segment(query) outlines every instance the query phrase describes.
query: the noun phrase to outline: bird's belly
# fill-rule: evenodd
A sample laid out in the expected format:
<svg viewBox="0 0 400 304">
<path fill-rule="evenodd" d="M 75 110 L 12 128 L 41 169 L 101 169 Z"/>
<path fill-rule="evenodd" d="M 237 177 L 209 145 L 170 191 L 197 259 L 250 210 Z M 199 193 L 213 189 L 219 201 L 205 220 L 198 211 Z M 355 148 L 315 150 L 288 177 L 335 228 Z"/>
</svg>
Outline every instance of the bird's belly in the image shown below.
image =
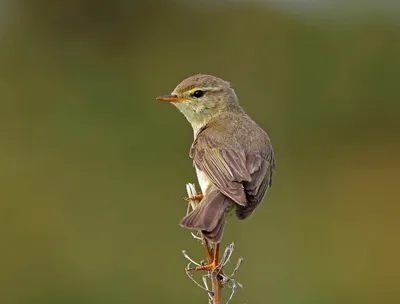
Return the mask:
<svg viewBox="0 0 400 304">
<path fill-rule="evenodd" d="M 207 176 L 200 170 L 196 167 L 196 172 L 199 184 L 203 195 L 205 195 L 207 191 L 207 190 L 211 184 L 211 183 Z"/>
</svg>

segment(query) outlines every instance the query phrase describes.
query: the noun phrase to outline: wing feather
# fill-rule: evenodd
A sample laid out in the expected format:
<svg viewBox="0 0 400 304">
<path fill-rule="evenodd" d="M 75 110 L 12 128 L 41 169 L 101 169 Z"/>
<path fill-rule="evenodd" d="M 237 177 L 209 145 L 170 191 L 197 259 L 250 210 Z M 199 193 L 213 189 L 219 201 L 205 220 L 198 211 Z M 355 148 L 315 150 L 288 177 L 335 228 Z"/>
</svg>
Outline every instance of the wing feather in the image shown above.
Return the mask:
<svg viewBox="0 0 400 304">
<path fill-rule="evenodd" d="M 205 174 L 209 178 L 211 183 L 221 192 L 239 205 L 237 213 L 239 218 L 244 218 L 248 216 L 262 200 L 271 183 L 273 154 L 272 149 L 267 149 L 263 151 L 254 150 L 246 154 L 244 150 L 239 150 L 228 147 L 200 131 L 190 149 L 190 156 L 193 160 L 195 166 Z M 240 209 L 244 216 L 239 216 L 239 209 Z"/>
<path fill-rule="evenodd" d="M 201 154 L 201 157 L 194 157 L 194 161 L 196 166 L 208 176 L 214 186 L 220 191 L 227 196 L 237 203 L 241 205 L 245 205 L 247 200 L 246 199 L 244 188 L 242 184 L 234 180 L 234 176 L 229 165 L 222 156 L 220 149 L 207 149 L 202 151 L 204 153 L 194 154 L 197 155 Z"/>
</svg>

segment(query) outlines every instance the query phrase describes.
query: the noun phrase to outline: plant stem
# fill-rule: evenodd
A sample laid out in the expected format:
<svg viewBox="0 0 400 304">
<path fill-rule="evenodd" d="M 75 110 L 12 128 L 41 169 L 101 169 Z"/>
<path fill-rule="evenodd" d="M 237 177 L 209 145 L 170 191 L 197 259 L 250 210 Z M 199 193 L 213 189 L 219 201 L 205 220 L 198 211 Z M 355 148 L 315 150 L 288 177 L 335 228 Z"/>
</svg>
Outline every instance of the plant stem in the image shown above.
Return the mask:
<svg viewBox="0 0 400 304">
<path fill-rule="evenodd" d="M 214 273 L 213 276 L 212 280 L 213 290 L 214 295 L 213 298 L 213 304 L 221 304 L 222 302 L 221 283 L 221 282 L 218 276 L 218 273 Z"/>
</svg>

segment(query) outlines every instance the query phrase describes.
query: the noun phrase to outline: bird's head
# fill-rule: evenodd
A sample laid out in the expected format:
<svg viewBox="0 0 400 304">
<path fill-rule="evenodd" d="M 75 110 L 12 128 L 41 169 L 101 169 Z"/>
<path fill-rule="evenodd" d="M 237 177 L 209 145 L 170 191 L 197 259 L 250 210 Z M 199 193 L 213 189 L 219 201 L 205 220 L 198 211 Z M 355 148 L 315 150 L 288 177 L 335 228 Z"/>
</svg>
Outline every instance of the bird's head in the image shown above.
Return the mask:
<svg viewBox="0 0 400 304">
<path fill-rule="evenodd" d="M 214 76 L 202 74 L 198 74 L 185 79 L 176 87 L 170 95 L 161 96 L 156 99 L 163 101 L 170 102 L 176 106 L 185 116 L 192 125 L 194 129 L 198 128 L 206 124 L 209 120 L 225 111 L 229 111 L 230 108 L 238 106 L 238 102 L 237 97 L 234 91 L 230 86 L 230 83 Z"/>
</svg>

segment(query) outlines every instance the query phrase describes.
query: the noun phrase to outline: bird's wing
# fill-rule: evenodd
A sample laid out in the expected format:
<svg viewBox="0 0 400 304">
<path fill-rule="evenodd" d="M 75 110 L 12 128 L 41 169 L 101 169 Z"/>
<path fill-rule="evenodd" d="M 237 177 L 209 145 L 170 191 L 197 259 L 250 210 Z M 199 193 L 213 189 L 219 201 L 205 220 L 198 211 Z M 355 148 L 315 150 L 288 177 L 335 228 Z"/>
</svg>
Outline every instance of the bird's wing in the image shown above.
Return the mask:
<svg viewBox="0 0 400 304">
<path fill-rule="evenodd" d="M 259 205 L 263 199 L 268 189 L 272 183 L 272 176 L 275 165 L 274 155 L 271 149 L 266 157 L 261 159 L 258 156 L 252 155 L 248 158 L 248 162 L 255 164 L 254 171 L 251 175 L 253 179 L 249 182 L 245 182 L 244 186 L 247 196 L 247 206 L 241 206 L 236 209 L 236 214 L 238 218 L 243 219 L 247 218 L 255 209 Z"/>
<path fill-rule="evenodd" d="M 260 170 L 264 162 L 264 158 L 261 153 L 254 152 L 248 156 L 242 151 L 235 150 L 225 147 L 211 138 L 203 135 L 200 133 L 192 145 L 190 152 L 190 156 L 193 160 L 196 167 L 205 173 L 215 187 L 224 194 L 229 197 L 238 204 L 243 206 L 247 206 L 247 191 L 257 193 L 264 178 L 260 174 L 265 173 L 264 169 Z M 252 177 L 257 172 L 257 176 Z"/>
</svg>

